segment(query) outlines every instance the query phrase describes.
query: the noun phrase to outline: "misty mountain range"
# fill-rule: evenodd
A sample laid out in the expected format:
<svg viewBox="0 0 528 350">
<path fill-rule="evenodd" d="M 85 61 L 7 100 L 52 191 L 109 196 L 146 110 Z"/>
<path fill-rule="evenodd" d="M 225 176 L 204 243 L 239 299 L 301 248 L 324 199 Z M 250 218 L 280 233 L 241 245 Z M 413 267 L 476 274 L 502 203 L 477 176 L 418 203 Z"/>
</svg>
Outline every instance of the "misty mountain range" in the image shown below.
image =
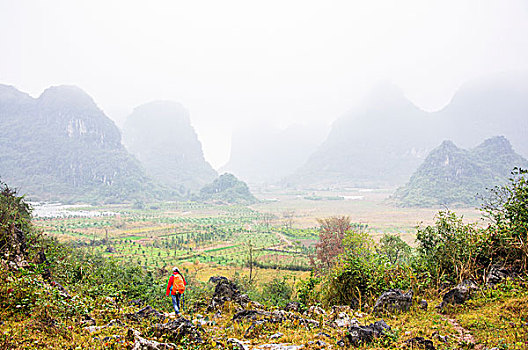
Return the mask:
<svg viewBox="0 0 528 350">
<path fill-rule="evenodd" d="M 230 172 L 252 183 L 274 183 L 291 174 L 306 162 L 311 154 L 316 151 L 319 145 L 327 135 L 326 127 L 295 124 L 282 130 L 265 125 L 242 128 L 234 132 L 232 139 L 231 155 L 228 163 L 221 168 L 220 172 Z"/>
<path fill-rule="evenodd" d="M 36 99 L 9 86 L 0 85 L 0 179 L 36 199 L 53 200 L 62 199 L 120 201 L 133 198 L 187 198 L 219 175 L 204 159 L 202 148 L 187 111 L 178 103 L 167 101 L 151 102 L 136 108 L 126 121 L 123 130 L 123 145 L 120 131 L 87 94 L 75 86 L 61 86 L 48 88 Z M 432 113 L 426 112 L 413 105 L 398 88 L 390 84 L 379 84 L 359 106 L 335 121 L 324 142 L 326 132 L 323 128 L 295 125 L 281 131 L 273 128 L 242 129 L 234 134 L 230 161 L 222 168 L 251 183 L 275 183 L 302 188 L 325 188 L 353 186 L 383 187 L 403 185 L 437 145 L 447 138 L 464 148 L 472 148 L 485 139 L 497 135 L 504 135 L 521 155 L 528 157 L 528 77 L 503 75 L 474 81 L 462 86 L 445 109 Z"/>
<path fill-rule="evenodd" d="M 328 187 L 357 186 L 380 187 L 401 185 L 406 182 L 432 149 L 443 141 L 448 139 L 465 148 L 474 147 L 485 139 L 498 135 L 503 135 L 509 139 L 514 149 L 523 156 L 528 157 L 528 76 L 501 75 L 470 82 L 461 87 L 447 106 L 438 112 L 430 113 L 423 111 L 411 103 L 397 87 L 389 84 L 379 85 L 361 105 L 337 120 L 334 124 L 327 139 L 293 175 L 285 178 L 284 183 L 291 186 L 302 187 Z"/>
</svg>

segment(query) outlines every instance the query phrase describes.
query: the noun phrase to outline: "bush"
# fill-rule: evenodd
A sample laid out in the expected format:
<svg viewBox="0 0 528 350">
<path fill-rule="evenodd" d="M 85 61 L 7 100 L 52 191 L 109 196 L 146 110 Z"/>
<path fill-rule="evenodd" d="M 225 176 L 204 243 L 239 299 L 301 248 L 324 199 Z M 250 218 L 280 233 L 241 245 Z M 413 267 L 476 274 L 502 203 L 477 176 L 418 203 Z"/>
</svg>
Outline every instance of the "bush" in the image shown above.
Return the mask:
<svg viewBox="0 0 528 350">
<path fill-rule="evenodd" d="M 411 256 L 412 250 L 410 246 L 397 235 L 384 234 L 380 241 L 379 245 L 376 249 L 379 255 L 383 256 L 390 264 L 394 265 L 398 265 L 403 264 L 408 262 Z"/>
<path fill-rule="evenodd" d="M 291 286 L 287 283 L 288 281 L 286 277 L 281 278 L 275 278 L 270 282 L 265 284 L 262 291 L 262 297 L 265 302 L 272 305 L 280 307 L 284 307 L 287 303 L 291 301 L 293 290 Z"/>
<path fill-rule="evenodd" d="M 482 239 L 481 235 L 481 231 L 476 228 L 474 224 L 464 224 L 461 217 L 450 211 L 442 211 L 437 214 L 435 225 L 418 229 L 417 235 L 418 249 L 420 262 L 414 264 L 415 267 L 420 266 L 420 269 L 424 269 L 430 274 L 432 281 L 438 285 L 442 282 L 459 282 L 466 278 L 475 277 L 478 267 L 477 263 L 478 259 L 478 247 Z"/>
<path fill-rule="evenodd" d="M 404 289 L 410 287 L 410 278 L 407 267 L 400 265 L 394 265 L 388 262 L 384 256 L 377 254 L 375 244 L 367 233 L 350 231 L 345 235 L 344 244 L 344 252 L 341 256 L 340 261 L 327 277 L 328 283 L 324 283 L 323 296 L 325 305 L 349 305 L 353 307 L 361 307 L 371 301 L 384 291 L 390 288 L 400 288 Z"/>
<path fill-rule="evenodd" d="M 24 200 L 24 196 L 17 196 L 16 190 L 12 190 L 6 185 L 0 182 L 0 252 L 8 258 L 12 255 L 26 255 L 26 246 L 28 238 L 35 238 L 33 229 L 31 223 L 31 210 L 29 206 Z"/>
<path fill-rule="evenodd" d="M 481 209 L 491 221 L 487 229 L 487 244 L 486 254 L 491 264 L 498 260 L 515 265 L 525 271 L 528 266 L 528 185 L 527 170 L 514 168 L 509 185 L 497 187 L 491 190 L 491 196 L 483 205 Z"/>
<path fill-rule="evenodd" d="M 321 300 L 320 299 L 319 285 L 321 278 L 313 276 L 313 274 L 306 280 L 300 280 L 298 284 L 297 291 L 297 297 L 303 308 L 313 305 L 319 304 Z"/>
</svg>

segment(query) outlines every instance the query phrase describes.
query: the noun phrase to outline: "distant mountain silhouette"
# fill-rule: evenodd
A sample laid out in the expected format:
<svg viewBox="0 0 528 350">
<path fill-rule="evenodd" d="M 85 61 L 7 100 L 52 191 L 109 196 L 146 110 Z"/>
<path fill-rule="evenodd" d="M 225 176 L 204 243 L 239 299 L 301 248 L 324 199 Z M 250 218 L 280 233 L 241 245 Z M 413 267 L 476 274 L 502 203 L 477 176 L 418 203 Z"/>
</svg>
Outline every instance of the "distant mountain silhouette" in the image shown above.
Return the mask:
<svg viewBox="0 0 528 350">
<path fill-rule="evenodd" d="M 449 105 L 441 111 L 430 113 L 421 110 L 412 104 L 397 87 L 390 84 L 381 84 L 356 108 L 336 121 L 327 139 L 293 175 L 285 178 L 284 184 L 299 187 L 321 187 L 368 186 L 379 187 L 400 185 L 405 183 L 431 150 L 443 140 L 449 139 L 465 147 L 475 147 L 481 140 L 500 134 L 511 140 L 513 147 L 523 155 L 528 157 L 528 76 L 499 75 L 491 78 L 477 80 L 464 85 L 455 95 Z"/>
<path fill-rule="evenodd" d="M 147 196 L 156 196 L 157 187 L 153 185 L 139 164 L 121 145 L 121 138 L 118 128 L 96 105 L 90 96 L 76 86 L 57 86 L 46 89 L 39 98 L 35 99 L 11 86 L 0 85 L 0 165 L 0 179 L 19 189 L 21 193 L 26 193 L 30 199 L 41 200 L 115 202 Z"/>
<path fill-rule="evenodd" d="M 205 161 L 201 144 L 193 127 L 190 122 L 189 114 L 185 108 L 178 103 L 169 101 L 155 101 L 137 107 L 126 121 L 123 130 L 123 142 L 129 151 L 136 156 L 145 168 L 148 174 L 161 183 L 176 189 L 183 193 L 189 190 L 197 190 L 214 180 L 217 176 L 216 171 Z"/>
<path fill-rule="evenodd" d="M 270 183 L 279 181 L 283 177 L 292 173 L 299 167 L 306 162 L 310 154 L 315 151 L 326 135 L 326 128 L 315 126 L 311 127 L 295 124 L 283 130 L 266 125 L 261 125 L 240 129 L 233 134 L 230 159 L 228 163 L 219 170 L 232 173 L 251 183 Z"/>
<path fill-rule="evenodd" d="M 412 176 L 407 184 L 396 191 L 394 199 L 404 206 L 431 206 L 461 204 L 472 205 L 478 204 L 480 200 L 479 195 L 484 196 L 489 188 L 506 183 L 514 167 L 528 168 L 528 161 L 516 153 L 509 142 L 504 136 L 489 138 L 474 149 L 466 150 L 459 148 L 451 141 L 445 141 L 431 152 Z"/>
</svg>

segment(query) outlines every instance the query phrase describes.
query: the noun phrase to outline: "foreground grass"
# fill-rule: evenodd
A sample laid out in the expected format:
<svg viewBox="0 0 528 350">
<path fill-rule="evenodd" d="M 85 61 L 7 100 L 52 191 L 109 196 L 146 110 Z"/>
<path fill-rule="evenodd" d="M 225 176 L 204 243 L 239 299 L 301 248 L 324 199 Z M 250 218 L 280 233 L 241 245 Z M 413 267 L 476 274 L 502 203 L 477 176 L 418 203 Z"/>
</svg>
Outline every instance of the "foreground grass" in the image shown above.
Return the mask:
<svg viewBox="0 0 528 350">
<path fill-rule="evenodd" d="M 408 313 L 385 315 L 383 319 L 392 327 L 386 337 L 376 339 L 373 343 L 361 345 L 360 349 L 384 349 L 405 347 L 405 340 L 418 336 L 433 340 L 436 349 L 482 349 L 486 348 L 511 349 L 528 349 L 528 286 L 525 282 L 509 280 L 494 289 L 486 289 L 477 293 L 472 300 L 463 305 L 448 308 L 445 313 L 440 313 L 435 307 L 441 299 L 430 299 L 428 310 L 422 310 L 415 304 Z M 141 331 L 144 337 L 162 342 L 168 340 L 154 337 L 150 330 L 153 321 L 137 323 L 121 318 L 125 313 L 137 311 L 138 307 L 131 306 L 128 300 L 117 301 L 104 297 L 89 299 L 72 292 L 73 299 L 65 299 L 52 294 L 50 302 L 35 304 L 29 313 L 10 309 L 0 310 L 0 349 L 132 349 L 132 340 L 127 338 L 128 327 Z M 201 319 L 210 322 L 204 328 L 204 344 L 192 345 L 184 340 L 176 347 L 180 349 L 200 349 L 229 348 L 228 339 L 234 338 L 246 341 L 249 347 L 271 343 L 304 344 L 306 349 L 339 348 L 336 343 L 346 335 L 346 328 L 332 328 L 328 315 L 316 315 L 308 316 L 321 323 L 318 327 L 307 327 L 294 320 L 287 320 L 281 323 L 264 323 L 247 332 L 252 322 L 233 322 L 232 317 L 239 307 L 233 303 L 227 302 L 220 311 L 207 312 L 203 309 L 188 309 L 184 317 L 191 320 Z M 105 328 L 90 333 L 81 325 L 79 316 L 61 317 L 61 307 L 71 308 L 80 303 L 86 306 L 98 325 L 105 325 L 112 319 L 121 319 L 124 325 Z M 366 312 L 355 311 L 349 316 L 357 318 L 361 324 L 368 324 L 381 318 Z M 270 338 L 275 333 L 284 333 L 278 340 Z M 447 341 L 442 341 L 433 334 L 447 336 Z"/>
</svg>

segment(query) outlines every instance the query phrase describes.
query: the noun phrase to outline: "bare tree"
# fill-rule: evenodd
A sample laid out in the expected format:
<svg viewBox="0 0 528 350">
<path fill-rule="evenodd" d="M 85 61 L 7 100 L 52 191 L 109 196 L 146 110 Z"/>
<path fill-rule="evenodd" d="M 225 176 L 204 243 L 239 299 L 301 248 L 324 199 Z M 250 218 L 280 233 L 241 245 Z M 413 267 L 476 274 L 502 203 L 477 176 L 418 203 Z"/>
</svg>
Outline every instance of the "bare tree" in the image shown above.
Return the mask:
<svg viewBox="0 0 528 350">
<path fill-rule="evenodd" d="M 256 276 L 256 271 L 254 271 L 254 267 L 256 259 L 255 248 L 254 250 L 255 247 L 250 240 L 247 244 L 248 253 L 247 258 L 247 265 L 249 268 L 249 278 L 248 282 L 251 283 L 253 282 Z"/>
<path fill-rule="evenodd" d="M 261 216 L 261 221 L 263 226 L 266 227 L 267 232 L 269 232 L 271 227 L 272 221 L 272 220 L 276 218 L 276 216 L 271 213 L 263 213 Z"/>
<path fill-rule="evenodd" d="M 284 225 L 287 229 L 291 229 L 293 226 L 294 218 L 295 214 L 295 210 L 291 209 L 287 210 L 285 210 L 282 214 L 282 215 L 284 219 Z"/>
</svg>

